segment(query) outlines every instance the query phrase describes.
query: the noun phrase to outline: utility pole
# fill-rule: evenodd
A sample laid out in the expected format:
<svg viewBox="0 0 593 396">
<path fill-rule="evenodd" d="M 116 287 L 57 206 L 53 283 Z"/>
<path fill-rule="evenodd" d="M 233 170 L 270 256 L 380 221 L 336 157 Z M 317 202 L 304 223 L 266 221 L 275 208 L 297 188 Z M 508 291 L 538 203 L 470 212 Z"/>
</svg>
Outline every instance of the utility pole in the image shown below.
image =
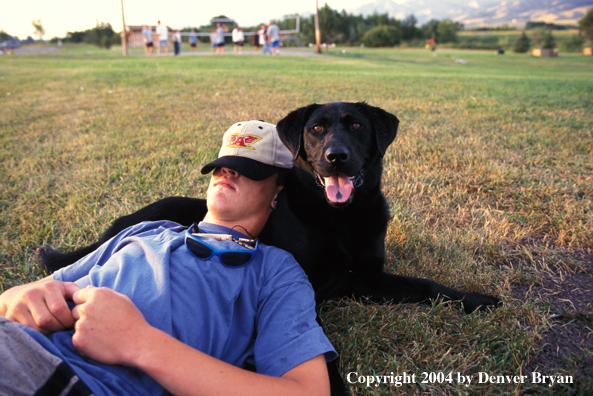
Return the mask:
<svg viewBox="0 0 593 396">
<path fill-rule="evenodd" d="M 316 5 L 315 24 L 315 31 L 316 43 L 317 53 L 321 54 L 320 41 L 320 34 L 319 21 L 319 17 L 318 0 L 316 0 Z"/>
<path fill-rule="evenodd" d="M 127 31 L 125 22 L 124 11 L 123 0 L 121 0 L 122 20 L 123 29 L 121 34 L 122 42 L 122 50 L 123 56 L 127 56 L 128 54 L 127 41 Z"/>
</svg>

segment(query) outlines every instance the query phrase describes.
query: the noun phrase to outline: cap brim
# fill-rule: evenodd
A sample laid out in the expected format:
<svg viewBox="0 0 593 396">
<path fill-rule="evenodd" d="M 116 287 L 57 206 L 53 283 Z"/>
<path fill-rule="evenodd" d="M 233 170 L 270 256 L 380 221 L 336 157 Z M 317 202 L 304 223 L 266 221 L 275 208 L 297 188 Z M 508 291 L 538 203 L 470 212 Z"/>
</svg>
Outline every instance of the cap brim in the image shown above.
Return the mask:
<svg viewBox="0 0 593 396">
<path fill-rule="evenodd" d="M 270 165 L 248 158 L 236 156 L 223 156 L 205 165 L 201 170 L 201 174 L 207 174 L 214 170 L 217 167 L 225 167 L 237 172 L 242 175 L 254 181 L 260 181 L 266 179 L 271 176 L 276 172 L 280 170 L 280 168 Z"/>
</svg>

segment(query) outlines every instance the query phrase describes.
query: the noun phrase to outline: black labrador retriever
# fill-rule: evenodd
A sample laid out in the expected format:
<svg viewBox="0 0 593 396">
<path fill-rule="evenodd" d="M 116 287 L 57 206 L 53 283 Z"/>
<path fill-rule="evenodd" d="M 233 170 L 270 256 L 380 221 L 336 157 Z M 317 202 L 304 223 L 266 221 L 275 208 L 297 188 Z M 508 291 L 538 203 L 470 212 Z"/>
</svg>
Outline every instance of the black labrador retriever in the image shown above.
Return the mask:
<svg viewBox="0 0 593 396">
<path fill-rule="evenodd" d="M 276 209 L 272 214 L 260 236 L 261 242 L 279 247 L 292 253 L 308 275 L 319 301 L 346 296 L 362 297 L 378 302 L 429 302 L 437 299 L 459 301 L 467 313 L 499 305 L 498 298 L 475 293 L 464 293 L 426 279 L 406 277 L 383 272 L 385 257 L 384 243 L 389 217 L 388 205 L 381 191 L 382 157 L 396 135 L 399 122 L 395 116 L 379 108 L 363 103 L 349 103 L 339 102 L 306 106 L 291 112 L 276 125 L 281 139 L 294 155 L 295 166 L 288 175 Z M 37 261 L 50 271 L 54 271 L 79 259 L 125 228 L 146 220 L 171 220 L 188 226 L 202 218 L 206 212 L 205 200 L 182 197 L 169 197 L 149 205 L 130 215 L 117 219 L 96 244 L 65 254 L 43 247 L 36 249 Z M 335 367 L 330 367 L 332 389 L 337 394 L 343 390 L 343 385 Z"/>
</svg>

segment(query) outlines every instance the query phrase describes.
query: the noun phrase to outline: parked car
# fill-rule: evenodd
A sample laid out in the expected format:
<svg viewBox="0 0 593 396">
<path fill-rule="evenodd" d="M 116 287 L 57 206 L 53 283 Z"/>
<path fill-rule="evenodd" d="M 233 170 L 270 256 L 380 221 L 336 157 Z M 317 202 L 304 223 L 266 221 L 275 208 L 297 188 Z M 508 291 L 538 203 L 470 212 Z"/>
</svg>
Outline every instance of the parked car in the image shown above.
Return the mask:
<svg viewBox="0 0 593 396">
<path fill-rule="evenodd" d="M 15 38 L 16 39 L 9 39 L 2 42 L 0 42 L 0 50 L 4 53 L 12 53 L 15 48 L 19 48 L 21 47 L 21 43 L 19 39 Z"/>
</svg>

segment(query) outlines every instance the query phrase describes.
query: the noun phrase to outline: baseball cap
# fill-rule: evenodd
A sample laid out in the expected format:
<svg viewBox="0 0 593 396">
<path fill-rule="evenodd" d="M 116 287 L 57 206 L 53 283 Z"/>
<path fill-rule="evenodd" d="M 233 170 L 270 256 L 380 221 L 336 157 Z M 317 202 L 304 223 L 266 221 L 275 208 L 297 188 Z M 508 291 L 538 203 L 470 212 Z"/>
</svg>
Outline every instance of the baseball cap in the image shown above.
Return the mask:
<svg viewBox="0 0 593 396">
<path fill-rule="evenodd" d="M 284 145 L 278 135 L 275 125 L 261 121 L 252 120 L 235 123 L 224 133 L 222 145 L 217 159 L 204 166 L 201 170 L 201 174 L 207 174 L 217 167 L 227 167 L 252 180 L 259 181 L 269 177 L 280 169 L 291 169 L 293 165 L 293 155 Z"/>
</svg>

